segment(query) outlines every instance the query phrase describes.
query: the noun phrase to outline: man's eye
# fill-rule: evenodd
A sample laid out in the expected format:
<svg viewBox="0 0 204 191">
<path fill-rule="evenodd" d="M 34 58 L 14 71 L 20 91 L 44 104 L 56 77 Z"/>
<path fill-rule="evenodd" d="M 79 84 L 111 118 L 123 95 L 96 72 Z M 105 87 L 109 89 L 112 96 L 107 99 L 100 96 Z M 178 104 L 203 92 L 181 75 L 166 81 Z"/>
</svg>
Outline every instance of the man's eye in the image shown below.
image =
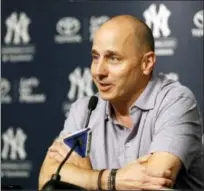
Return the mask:
<svg viewBox="0 0 204 191">
<path fill-rule="evenodd" d="M 94 59 L 94 60 L 98 59 L 99 56 L 96 55 L 92 55 L 92 59 Z"/>
<path fill-rule="evenodd" d="M 119 58 L 114 56 L 113 56 L 109 58 L 113 61 L 119 61 Z"/>
</svg>

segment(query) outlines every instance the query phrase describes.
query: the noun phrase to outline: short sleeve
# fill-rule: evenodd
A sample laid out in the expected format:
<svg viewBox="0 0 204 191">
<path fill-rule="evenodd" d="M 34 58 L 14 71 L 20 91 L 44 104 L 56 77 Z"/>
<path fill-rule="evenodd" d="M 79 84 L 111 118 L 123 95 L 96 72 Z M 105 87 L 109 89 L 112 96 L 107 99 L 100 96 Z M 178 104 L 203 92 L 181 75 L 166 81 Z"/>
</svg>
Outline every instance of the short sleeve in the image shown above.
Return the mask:
<svg viewBox="0 0 204 191">
<path fill-rule="evenodd" d="M 159 111 L 155 124 L 153 139 L 149 149 L 149 153 L 157 152 L 159 151 L 168 152 L 178 157 L 182 162 L 185 168 L 188 169 L 191 163 L 198 153 L 201 152 L 201 146 L 202 122 L 197 106 L 196 101 L 189 97 L 185 97 L 181 96 L 176 98 L 172 98 L 168 100 L 167 104 L 163 105 Z"/>
<path fill-rule="evenodd" d="M 59 137 L 63 137 L 61 136 L 66 135 L 69 133 L 73 133 L 83 128 L 83 126 L 85 119 L 87 111 L 88 99 L 89 98 L 81 98 L 72 103 L 68 116 L 65 121 L 63 130 L 60 132 Z"/>
<path fill-rule="evenodd" d="M 64 123 L 64 127 L 62 131 L 60 132 L 59 137 L 61 137 L 68 134 L 68 133 L 72 133 L 76 131 L 77 131 L 77 127 L 74 116 L 74 112 L 73 110 L 74 104 L 72 104 L 67 118 L 66 119 Z"/>
</svg>

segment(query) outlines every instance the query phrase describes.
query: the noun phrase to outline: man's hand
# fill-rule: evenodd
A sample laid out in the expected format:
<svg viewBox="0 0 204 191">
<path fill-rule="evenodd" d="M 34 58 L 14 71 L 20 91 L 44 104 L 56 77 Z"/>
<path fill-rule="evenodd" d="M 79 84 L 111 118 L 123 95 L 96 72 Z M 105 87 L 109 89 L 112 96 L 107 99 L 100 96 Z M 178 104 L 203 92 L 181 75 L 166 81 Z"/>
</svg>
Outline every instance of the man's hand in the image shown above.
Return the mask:
<svg viewBox="0 0 204 191">
<path fill-rule="evenodd" d="M 55 173 L 58 167 L 60 165 L 53 160 L 49 160 L 48 161 L 47 156 L 46 156 L 45 160 L 41 168 L 39 176 L 39 181 L 38 190 L 41 190 L 44 184 L 51 179 L 51 176 Z"/>
<path fill-rule="evenodd" d="M 46 156 L 41 168 L 39 178 L 39 189 L 41 189 L 44 184 L 51 178 L 52 174 L 54 174 L 62 161 L 70 150 L 71 149 L 62 142 L 64 137 L 59 139 L 59 138 L 55 140 L 51 146 L 49 148 Z M 69 159 L 66 162 L 66 163 L 61 171 L 65 168 L 66 169 L 70 167 L 69 165 L 76 166 L 81 169 L 92 169 L 91 163 L 89 158 L 88 157 L 84 158 L 80 157 L 77 153 L 73 152 Z M 63 175 L 62 179 L 64 177 Z"/>
<path fill-rule="evenodd" d="M 156 173 L 148 171 L 145 165 L 143 165 L 147 162 L 151 155 L 147 155 L 143 157 L 142 157 L 137 160 L 130 163 L 124 167 L 118 170 L 116 177 L 116 189 L 119 190 L 134 190 L 138 189 L 155 190 L 164 188 L 168 187 L 168 188 L 172 186 L 172 182 L 170 179 L 170 171 L 168 170 L 163 173 Z"/>
<path fill-rule="evenodd" d="M 63 143 L 62 138 L 61 139 L 57 139 L 49 148 L 47 153 L 49 158 L 52 159 L 54 159 L 56 162 L 61 163 L 62 161 L 70 150 L 70 148 L 66 145 Z M 76 152 L 73 152 L 70 157 L 66 162 L 67 163 L 72 164 L 78 167 L 86 169 L 92 169 L 91 163 L 89 157 L 81 158 L 83 157 L 79 156 Z"/>
</svg>

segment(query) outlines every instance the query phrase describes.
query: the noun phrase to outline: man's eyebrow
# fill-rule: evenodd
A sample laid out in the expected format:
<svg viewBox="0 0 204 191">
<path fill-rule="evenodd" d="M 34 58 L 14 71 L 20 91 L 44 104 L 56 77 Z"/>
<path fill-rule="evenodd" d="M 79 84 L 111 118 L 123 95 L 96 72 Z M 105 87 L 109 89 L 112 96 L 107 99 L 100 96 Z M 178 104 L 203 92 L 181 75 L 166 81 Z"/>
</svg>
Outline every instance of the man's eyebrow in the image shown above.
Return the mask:
<svg viewBox="0 0 204 191">
<path fill-rule="evenodd" d="M 118 51 L 108 50 L 107 51 L 106 50 L 104 55 L 108 56 L 106 55 L 110 56 L 108 55 L 114 55 L 121 56 L 123 55 L 118 52 Z M 94 49 L 92 49 L 91 52 L 91 54 L 100 54 Z"/>
<path fill-rule="evenodd" d="M 100 54 L 94 49 L 92 49 L 91 52 L 91 54 Z"/>
<path fill-rule="evenodd" d="M 106 52 L 105 50 L 105 55 L 113 55 L 122 56 L 118 51 L 108 50 Z"/>
</svg>

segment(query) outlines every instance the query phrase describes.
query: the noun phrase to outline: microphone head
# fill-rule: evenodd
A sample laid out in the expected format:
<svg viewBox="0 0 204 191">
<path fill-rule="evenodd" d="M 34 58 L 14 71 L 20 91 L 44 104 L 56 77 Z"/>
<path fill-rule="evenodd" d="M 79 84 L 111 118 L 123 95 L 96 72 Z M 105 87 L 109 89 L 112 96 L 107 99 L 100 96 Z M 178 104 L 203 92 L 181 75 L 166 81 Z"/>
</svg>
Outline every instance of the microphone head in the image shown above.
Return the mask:
<svg viewBox="0 0 204 191">
<path fill-rule="evenodd" d="M 88 106 L 89 111 L 90 110 L 94 110 L 95 109 L 98 102 L 98 97 L 96 96 L 92 96 L 89 101 Z"/>
</svg>

